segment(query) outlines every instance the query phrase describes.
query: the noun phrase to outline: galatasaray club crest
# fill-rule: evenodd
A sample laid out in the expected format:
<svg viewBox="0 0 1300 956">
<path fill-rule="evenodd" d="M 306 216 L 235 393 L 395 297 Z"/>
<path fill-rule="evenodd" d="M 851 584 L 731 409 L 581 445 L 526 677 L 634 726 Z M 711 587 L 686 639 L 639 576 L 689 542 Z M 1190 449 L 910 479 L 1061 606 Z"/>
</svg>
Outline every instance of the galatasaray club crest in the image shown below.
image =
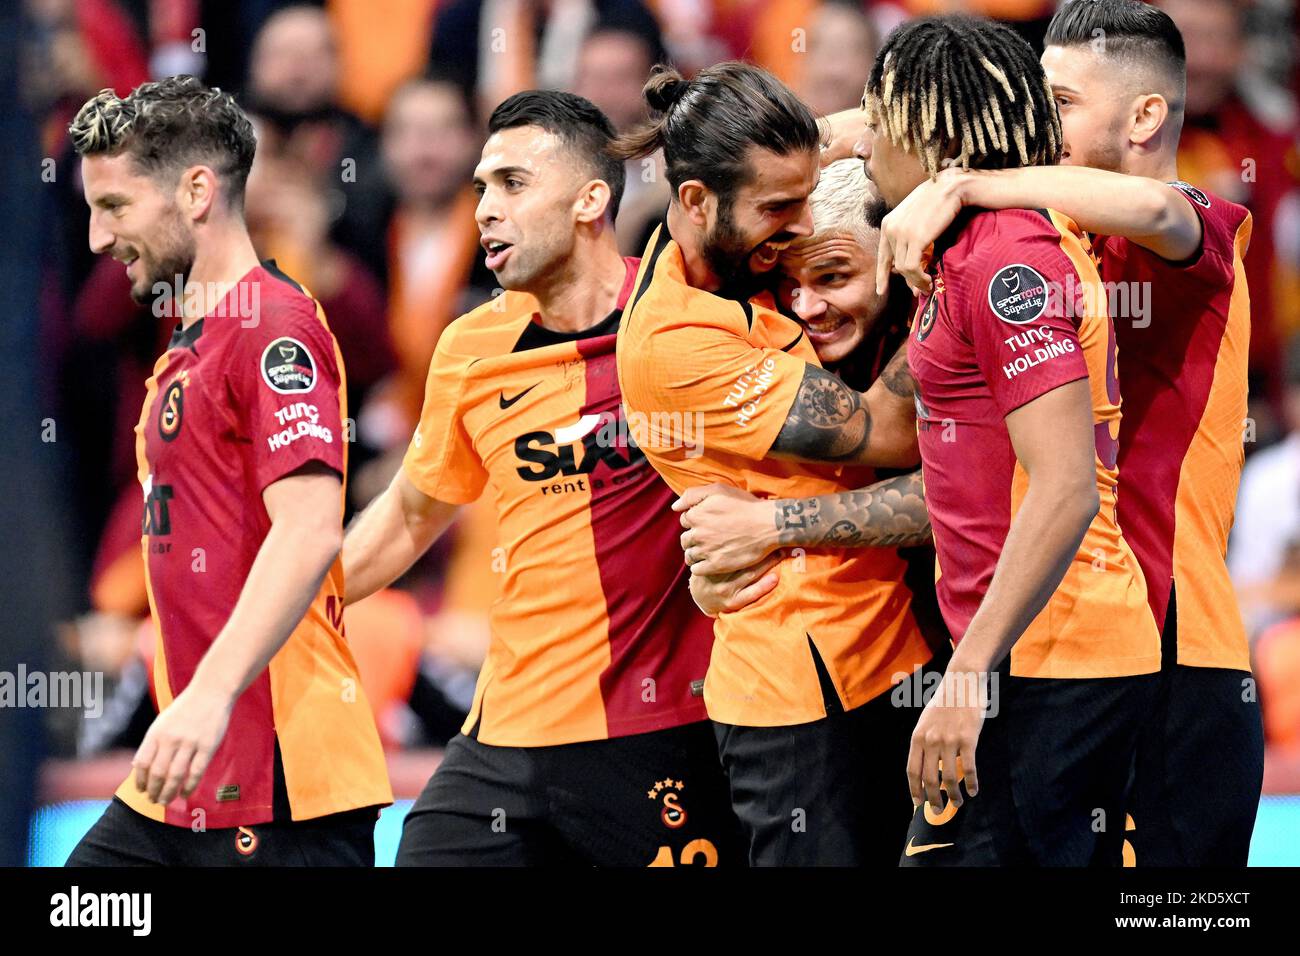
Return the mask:
<svg viewBox="0 0 1300 956">
<path fill-rule="evenodd" d="M 678 829 L 686 823 L 687 813 L 681 802 L 681 793 L 685 787 L 684 781 L 669 778 L 656 781 L 647 792 L 648 799 L 661 803 L 660 811 L 661 819 L 664 825 L 672 829 Z"/>
<path fill-rule="evenodd" d="M 166 390 L 160 410 L 158 420 L 159 433 L 164 441 L 171 442 L 176 437 L 180 430 L 183 417 L 184 393 L 184 383 L 178 379 L 171 384 Z"/>
</svg>

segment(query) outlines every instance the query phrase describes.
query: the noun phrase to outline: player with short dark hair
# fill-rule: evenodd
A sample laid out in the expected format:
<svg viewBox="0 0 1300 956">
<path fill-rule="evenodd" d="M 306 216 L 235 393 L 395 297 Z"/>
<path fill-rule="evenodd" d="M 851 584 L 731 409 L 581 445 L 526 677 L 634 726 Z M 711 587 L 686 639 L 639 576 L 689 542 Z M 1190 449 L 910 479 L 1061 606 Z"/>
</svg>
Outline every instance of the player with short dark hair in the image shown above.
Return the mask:
<svg viewBox="0 0 1300 956">
<path fill-rule="evenodd" d="M 497 508 L 503 593 L 490 612 L 491 640 L 468 719 L 405 821 L 397 864 L 612 865 L 744 864 L 700 691 L 712 644 L 711 624 L 692 604 L 678 553 L 671 493 L 630 438 L 615 372 L 615 342 L 638 262 L 619 255 L 613 224 L 624 168 L 606 152 L 615 130 L 591 103 L 570 93 L 530 91 L 508 98 L 494 112 L 474 181 L 479 197 L 477 219 L 488 263 L 507 292 L 451 323 L 441 336 L 431 365 L 421 419 L 397 477 L 349 528 L 343 551 L 350 603 L 396 580 L 445 531 L 461 506 L 490 491 Z"/>
<path fill-rule="evenodd" d="M 619 338 L 618 369 L 626 407 L 645 427 L 636 439 L 665 480 L 677 491 L 717 481 L 763 496 L 793 497 L 842 491 L 842 464 L 915 466 L 916 442 L 912 395 L 890 391 L 888 374 L 864 395 L 822 368 L 804 328 L 778 311 L 771 293 L 757 288 L 791 242 L 813 233 L 808 200 L 818 179 L 820 135 L 806 107 L 774 77 L 748 64 L 727 63 L 705 69 L 688 82 L 667 69 L 653 76 L 643 91 L 656 119 L 621 143 L 626 159 L 662 147 L 673 193 L 666 224 L 650 241 Z M 732 802 L 748 834 L 751 862 L 760 864 L 893 865 L 909 810 L 902 777 L 886 775 L 903 750 L 915 711 L 893 705 L 890 691 L 898 681 L 911 684 L 931 654 L 911 612 L 903 560 L 891 549 L 828 549 L 779 556 L 775 590 L 736 611 L 719 614 L 704 693 L 731 786 Z M 684 418 L 700 423 L 698 452 L 678 430 Z M 762 567 L 747 573 L 755 593 L 770 585 Z"/>
<path fill-rule="evenodd" d="M 915 384 L 924 487 L 938 554 L 940 605 L 957 644 L 942 683 L 916 724 L 908 766 L 914 798 L 927 804 L 915 815 L 902 861 L 906 865 L 1001 864 L 1118 864 L 1129 772 L 1160 664 L 1158 632 L 1147 609 L 1143 574 L 1115 518 L 1120 392 L 1115 375 L 1114 333 L 1084 239 L 1073 222 L 1047 208 L 965 212 L 934 244 L 929 292 L 914 320 L 907 359 Z M 870 128 L 859 148 L 882 195 L 875 219 L 932 180 L 948 157 L 960 168 L 992 170 L 1058 161 L 1063 136 L 1044 73 L 1027 44 L 1004 26 L 967 17 L 939 17 L 907 23 L 883 46 L 865 93 Z M 990 717 L 978 689 L 996 676 Z"/>
<path fill-rule="evenodd" d="M 1247 358 L 1250 324 L 1249 297 L 1243 263 L 1253 223 L 1247 209 L 1179 180 L 1176 158 L 1186 88 L 1184 47 L 1178 29 L 1166 12 L 1137 0 L 1078 0 L 1062 7 L 1049 25 L 1042 62 L 1061 115 L 1064 166 L 996 172 L 949 170 L 919 188 L 884 224 L 880 281 L 890 265 L 922 286 L 924 251 L 966 207 L 1006 208 L 1052 204 L 1092 233 L 1108 295 L 1119 307 L 1114 320 L 1124 412 L 1119 437 L 1118 517 L 1147 579 L 1150 608 L 1163 637 L 1163 664 L 1157 705 L 1145 722 L 1137 762 L 1131 835 L 1138 865 L 1246 865 L 1263 773 L 1263 737 L 1257 696 L 1251 692 L 1250 653 L 1225 558 L 1243 460 L 1242 429 L 1247 416 Z"/>
<path fill-rule="evenodd" d="M 81 162 L 92 251 L 123 261 L 137 302 L 161 298 L 179 321 L 168 349 L 155 366 L 136 431 L 146 580 L 157 642 L 152 688 L 160 710 L 133 759 L 133 775 L 69 857 L 69 865 L 374 865 L 373 830 L 379 808 L 392 802 L 379 737 L 342 630 L 342 523 L 346 463 L 344 379 L 341 357 L 317 301 L 270 263 L 259 264 L 243 220 L 243 191 L 255 150 L 252 125 L 230 96 L 186 76 L 141 85 L 123 99 L 106 89 L 84 104 L 68 129 Z"/>
<path fill-rule="evenodd" d="M 608 186 L 610 192 L 609 209 L 616 219 L 625 187 L 626 172 L 622 163 L 614 158 L 608 147 L 615 134 L 612 123 L 594 104 L 580 96 L 550 91 L 524 91 L 505 100 L 493 111 L 488 124 L 488 134 L 528 126 L 554 134 L 570 151 L 574 157 L 582 157 Z"/>
</svg>

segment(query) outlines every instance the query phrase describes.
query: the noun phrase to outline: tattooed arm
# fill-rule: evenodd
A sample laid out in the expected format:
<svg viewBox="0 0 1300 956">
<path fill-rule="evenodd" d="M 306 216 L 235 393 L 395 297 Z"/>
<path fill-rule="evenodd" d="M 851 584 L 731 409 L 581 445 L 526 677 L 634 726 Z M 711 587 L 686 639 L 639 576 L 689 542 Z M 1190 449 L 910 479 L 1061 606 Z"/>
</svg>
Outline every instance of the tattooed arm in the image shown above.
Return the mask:
<svg viewBox="0 0 1300 956">
<path fill-rule="evenodd" d="M 824 547 L 903 547 L 928 543 L 932 537 L 929 515 L 925 505 L 921 471 L 917 471 L 882 481 L 861 489 L 801 499 L 777 501 L 775 521 L 780 546 Z"/>
<path fill-rule="evenodd" d="M 865 394 L 849 387 L 833 374 L 817 366 L 808 365 L 794 402 L 770 452 L 773 457 L 820 462 L 838 461 L 889 467 L 912 467 L 918 463 L 914 400 L 915 383 L 907 366 L 906 341 Z"/>
<path fill-rule="evenodd" d="M 688 489 L 673 507 L 682 513 L 681 523 L 686 530 L 680 539 L 687 563 L 695 575 L 727 575 L 751 566 L 781 547 L 897 547 L 926 543 L 932 538 L 919 471 L 882 481 L 862 489 L 799 499 L 760 499 L 730 486 L 715 484 Z"/>
</svg>

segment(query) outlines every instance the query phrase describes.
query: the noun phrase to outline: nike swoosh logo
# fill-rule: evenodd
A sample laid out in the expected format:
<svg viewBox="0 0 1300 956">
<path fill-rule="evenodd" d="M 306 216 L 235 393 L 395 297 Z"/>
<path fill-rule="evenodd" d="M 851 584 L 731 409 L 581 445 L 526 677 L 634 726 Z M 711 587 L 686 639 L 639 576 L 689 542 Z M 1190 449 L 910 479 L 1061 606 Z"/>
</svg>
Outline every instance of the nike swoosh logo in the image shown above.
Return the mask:
<svg viewBox="0 0 1300 956">
<path fill-rule="evenodd" d="M 509 408 L 540 383 L 536 383 L 512 398 L 508 399 L 505 397 L 503 389 L 500 395 L 499 400 L 500 408 L 504 410 Z"/>
<path fill-rule="evenodd" d="M 955 845 L 952 843 L 946 843 L 926 844 L 918 846 L 913 844 L 915 839 L 913 836 L 909 841 L 905 851 L 905 856 L 910 857 L 939 848 L 949 847 Z"/>
</svg>

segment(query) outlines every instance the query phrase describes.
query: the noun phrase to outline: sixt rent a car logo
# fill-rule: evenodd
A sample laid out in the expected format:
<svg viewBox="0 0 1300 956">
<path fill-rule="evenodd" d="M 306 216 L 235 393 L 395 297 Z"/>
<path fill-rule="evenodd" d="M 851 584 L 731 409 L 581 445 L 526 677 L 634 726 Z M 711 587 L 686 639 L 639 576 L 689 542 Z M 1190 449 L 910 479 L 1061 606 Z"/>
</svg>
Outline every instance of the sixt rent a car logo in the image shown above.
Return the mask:
<svg viewBox="0 0 1300 956">
<path fill-rule="evenodd" d="M 535 431 L 520 435 L 515 442 L 515 452 L 518 459 L 526 464 L 516 469 L 522 479 L 534 482 L 547 481 L 557 477 L 591 474 L 602 460 L 612 470 L 625 469 L 644 461 L 645 457 L 625 429 L 619 428 L 616 416 L 607 413 L 583 415 L 575 424 L 559 428 L 555 432 Z"/>
</svg>

